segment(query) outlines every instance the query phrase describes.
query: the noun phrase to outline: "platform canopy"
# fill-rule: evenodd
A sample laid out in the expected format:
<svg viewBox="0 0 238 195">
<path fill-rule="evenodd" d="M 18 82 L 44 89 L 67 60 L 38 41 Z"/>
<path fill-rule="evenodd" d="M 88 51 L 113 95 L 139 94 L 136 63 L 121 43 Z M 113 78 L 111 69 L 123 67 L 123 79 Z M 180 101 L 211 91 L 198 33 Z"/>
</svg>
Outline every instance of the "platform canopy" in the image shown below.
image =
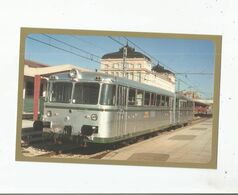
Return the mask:
<svg viewBox="0 0 238 195">
<path fill-rule="evenodd" d="M 213 104 L 213 100 L 209 100 L 199 99 L 194 99 L 193 101 L 198 103 L 206 105 L 210 105 Z"/>
<path fill-rule="evenodd" d="M 48 76 L 52 74 L 61 73 L 66 72 L 74 68 L 79 70 L 82 71 L 91 71 L 91 70 L 84 68 L 79 67 L 74 65 L 68 64 L 63 64 L 65 65 L 61 65 L 46 67 L 31 67 L 27 65 L 24 66 L 24 76 L 35 77 L 35 75 Z"/>
</svg>

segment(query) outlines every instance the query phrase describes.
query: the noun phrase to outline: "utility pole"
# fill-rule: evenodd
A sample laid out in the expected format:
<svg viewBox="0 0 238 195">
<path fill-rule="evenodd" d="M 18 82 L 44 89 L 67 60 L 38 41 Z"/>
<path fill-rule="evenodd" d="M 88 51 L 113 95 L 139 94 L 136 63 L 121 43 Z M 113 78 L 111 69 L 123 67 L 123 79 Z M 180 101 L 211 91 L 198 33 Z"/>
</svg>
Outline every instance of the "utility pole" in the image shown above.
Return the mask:
<svg viewBox="0 0 238 195">
<path fill-rule="evenodd" d="M 123 48 L 123 77 L 125 77 L 125 69 L 126 69 L 125 65 L 127 54 L 127 48 L 125 45 Z"/>
<path fill-rule="evenodd" d="M 177 79 L 178 83 L 178 87 L 177 90 L 179 93 L 180 87 L 180 81 L 181 80 Z"/>
</svg>

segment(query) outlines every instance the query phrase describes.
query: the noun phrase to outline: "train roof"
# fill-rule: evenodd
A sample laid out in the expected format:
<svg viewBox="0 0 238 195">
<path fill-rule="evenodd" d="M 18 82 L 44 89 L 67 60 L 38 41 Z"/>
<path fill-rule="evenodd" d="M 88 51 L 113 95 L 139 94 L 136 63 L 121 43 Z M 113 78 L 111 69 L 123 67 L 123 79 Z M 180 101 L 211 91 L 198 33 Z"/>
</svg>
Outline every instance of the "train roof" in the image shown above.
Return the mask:
<svg viewBox="0 0 238 195">
<path fill-rule="evenodd" d="M 106 74 L 101 72 L 96 72 L 86 71 L 82 71 L 84 72 L 79 72 L 79 74 L 77 78 L 78 81 L 96 81 L 96 78 L 99 79 L 99 77 L 102 82 L 111 83 L 115 83 L 120 84 L 125 86 L 147 91 L 161 94 L 170 96 L 174 96 L 176 94 L 172 92 L 161 88 L 152 86 L 125 78 L 115 76 Z M 64 75 L 62 78 L 62 76 L 58 78 L 65 80 L 69 79 L 69 76 Z"/>
</svg>

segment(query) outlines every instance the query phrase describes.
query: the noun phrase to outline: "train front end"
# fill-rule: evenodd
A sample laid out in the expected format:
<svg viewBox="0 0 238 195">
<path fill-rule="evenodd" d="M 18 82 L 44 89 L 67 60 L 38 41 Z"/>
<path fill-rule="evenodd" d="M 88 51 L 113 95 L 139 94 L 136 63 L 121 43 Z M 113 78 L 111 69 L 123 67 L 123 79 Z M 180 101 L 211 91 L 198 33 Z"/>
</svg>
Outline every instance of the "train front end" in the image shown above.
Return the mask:
<svg viewBox="0 0 238 195">
<path fill-rule="evenodd" d="M 99 123 L 100 118 L 99 113 L 98 103 L 100 88 L 100 82 L 96 81 L 97 80 L 92 81 L 86 79 L 84 80 L 78 77 L 78 73 L 75 69 L 70 72 L 70 79 L 64 79 L 53 77 L 49 80 L 47 100 L 46 100 L 44 108 L 43 123 L 43 136 L 48 139 L 52 138 L 56 141 L 67 141 L 65 140 L 76 142 L 91 142 L 93 139 L 93 137 L 98 135 Z"/>
</svg>

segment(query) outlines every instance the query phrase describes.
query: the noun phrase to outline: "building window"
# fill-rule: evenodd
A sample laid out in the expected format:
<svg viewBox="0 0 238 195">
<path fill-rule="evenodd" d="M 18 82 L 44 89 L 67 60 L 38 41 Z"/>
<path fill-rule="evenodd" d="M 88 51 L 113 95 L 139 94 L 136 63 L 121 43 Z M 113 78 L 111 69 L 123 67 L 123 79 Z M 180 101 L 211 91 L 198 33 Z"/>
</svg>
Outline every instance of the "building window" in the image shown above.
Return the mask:
<svg viewBox="0 0 238 195">
<path fill-rule="evenodd" d="M 134 75 L 134 79 L 135 81 L 139 81 L 140 83 L 141 79 L 141 72 L 135 72 Z"/>
<path fill-rule="evenodd" d="M 103 67 L 104 69 L 108 69 L 108 64 L 104 64 Z"/>
<path fill-rule="evenodd" d="M 139 76 L 137 72 L 134 74 L 134 79 L 135 81 L 139 81 Z"/>
<path fill-rule="evenodd" d="M 118 64 L 116 62 L 113 66 L 114 69 L 118 69 Z"/>
<path fill-rule="evenodd" d="M 131 73 L 133 72 L 129 73 L 129 79 L 133 80 L 133 73 Z"/>
<path fill-rule="evenodd" d="M 141 82 L 141 72 L 138 72 L 138 81 Z"/>
</svg>

